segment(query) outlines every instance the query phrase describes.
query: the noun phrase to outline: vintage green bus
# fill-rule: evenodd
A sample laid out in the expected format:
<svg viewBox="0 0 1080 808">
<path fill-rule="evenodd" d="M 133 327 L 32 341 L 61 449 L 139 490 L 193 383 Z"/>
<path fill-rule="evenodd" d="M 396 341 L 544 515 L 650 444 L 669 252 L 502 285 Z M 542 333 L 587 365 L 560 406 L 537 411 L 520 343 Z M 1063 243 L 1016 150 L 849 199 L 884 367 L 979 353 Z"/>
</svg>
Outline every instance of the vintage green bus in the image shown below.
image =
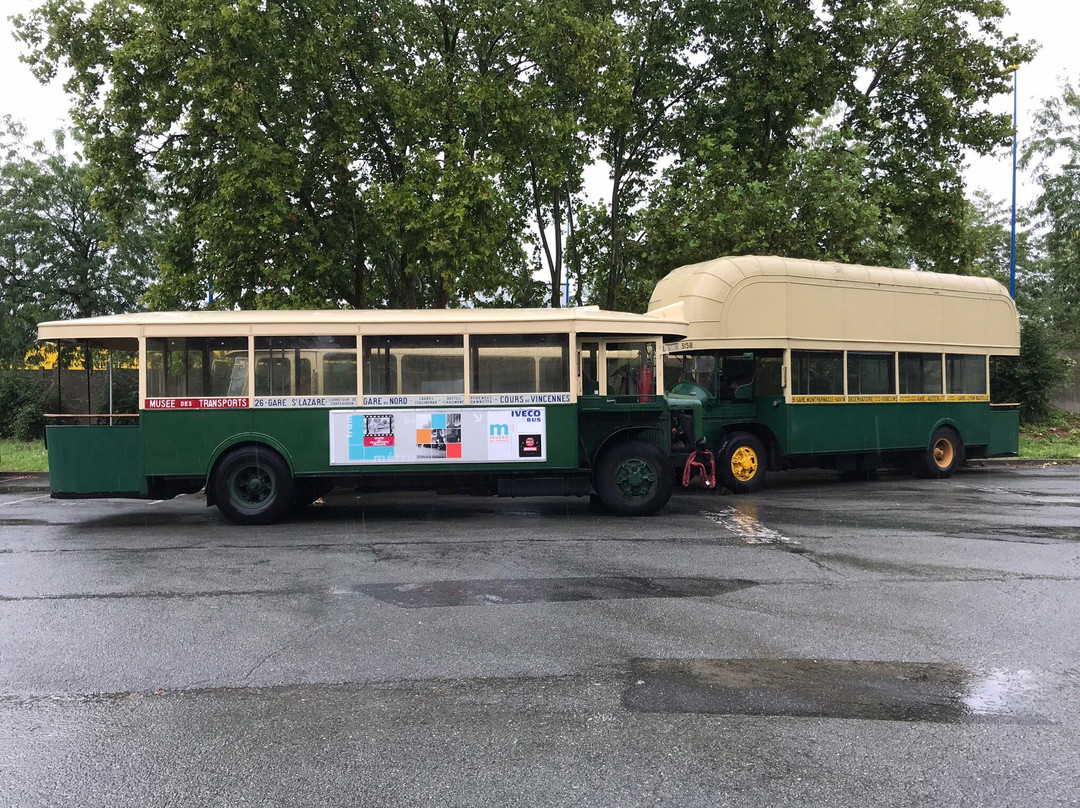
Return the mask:
<svg viewBox="0 0 1080 808">
<path fill-rule="evenodd" d="M 696 398 L 665 394 L 660 356 L 665 342 L 686 335 L 676 307 L 662 317 L 609 312 L 585 307 L 556 310 L 329 311 L 267 311 L 138 313 L 40 324 L 39 339 L 57 347 L 57 367 L 84 368 L 88 378 L 74 410 L 60 402 L 46 430 L 53 496 L 165 498 L 206 489 L 207 500 L 233 522 L 257 524 L 277 520 L 339 485 L 366 491 L 415 488 L 515 496 L 595 494 L 611 510 L 628 516 L 654 513 L 668 501 L 679 469 L 696 452 L 702 425 L 702 405 Z M 137 394 L 123 399 L 103 392 L 105 367 L 137 374 Z M 117 400 L 131 401 L 127 412 L 115 409 Z"/>
<path fill-rule="evenodd" d="M 966 458 L 1016 454 L 1018 446 L 1018 405 L 992 402 L 989 381 L 991 359 L 1019 354 L 1019 323 L 1014 303 L 1004 286 L 991 279 L 770 257 L 747 256 L 722 258 L 675 269 L 654 287 L 649 313 L 676 311 L 690 323 L 686 336 L 665 346 L 665 378 L 671 392 L 698 397 L 704 406 L 705 438 L 717 453 L 718 474 L 724 486 L 739 493 L 758 489 L 767 470 L 812 466 L 858 471 L 894 464 L 910 465 L 921 476 L 948 477 Z"/>
</svg>

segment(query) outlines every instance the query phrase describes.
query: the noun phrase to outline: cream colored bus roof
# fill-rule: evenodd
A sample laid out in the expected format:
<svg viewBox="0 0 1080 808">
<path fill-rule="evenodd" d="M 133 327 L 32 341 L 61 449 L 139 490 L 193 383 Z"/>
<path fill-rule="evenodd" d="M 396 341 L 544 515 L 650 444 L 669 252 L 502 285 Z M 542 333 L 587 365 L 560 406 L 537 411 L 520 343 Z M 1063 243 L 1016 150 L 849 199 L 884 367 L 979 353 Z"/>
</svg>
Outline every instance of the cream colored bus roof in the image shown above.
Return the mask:
<svg viewBox="0 0 1080 808">
<path fill-rule="evenodd" d="M 278 335 L 305 336 L 364 334 L 549 333 L 569 332 L 610 335 L 660 335 L 668 339 L 678 339 L 685 335 L 687 323 L 679 317 L 682 308 L 677 306 L 658 316 L 603 311 L 595 307 L 550 309 L 354 310 L 291 310 L 156 312 L 126 314 L 40 323 L 38 330 L 39 340 L 70 340 L 150 337 Z"/>
<path fill-rule="evenodd" d="M 656 285 L 649 307 L 652 314 L 678 301 L 684 304 L 682 314 L 690 323 L 686 338 L 697 348 L 743 348 L 790 347 L 838 349 L 852 342 L 867 350 L 921 350 L 937 352 L 952 349 L 1014 355 L 1019 352 L 1019 323 L 1014 303 L 1001 283 L 985 278 L 772 257 L 743 256 L 721 258 L 675 269 Z"/>
</svg>

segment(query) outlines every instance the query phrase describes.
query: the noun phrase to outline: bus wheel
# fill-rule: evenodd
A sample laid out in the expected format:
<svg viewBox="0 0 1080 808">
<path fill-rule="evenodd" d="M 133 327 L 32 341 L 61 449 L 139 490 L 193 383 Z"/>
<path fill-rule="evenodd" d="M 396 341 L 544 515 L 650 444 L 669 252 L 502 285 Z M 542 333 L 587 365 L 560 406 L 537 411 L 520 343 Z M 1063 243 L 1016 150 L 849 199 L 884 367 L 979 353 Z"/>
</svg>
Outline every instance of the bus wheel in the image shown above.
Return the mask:
<svg viewBox="0 0 1080 808">
<path fill-rule="evenodd" d="M 754 493 L 761 488 L 767 467 L 764 445 L 755 435 L 745 432 L 737 432 L 730 437 L 726 446 L 723 459 L 719 464 L 724 486 L 734 493 Z"/>
<path fill-rule="evenodd" d="M 956 431 L 949 427 L 944 426 L 938 428 L 932 436 L 929 447 L 917 456 L 914 468 L 916 476 L 927 478 L 948 478 L 962 464 L 964 457 L 964 451 L 962 442 Z"/>
<path fill-rule="evenodd" d="M 279 454 L 263 447 L 249 446 L 233 450 L 219 462 L 213 481 L 216 504 L 225 517 L 236 524 L 249 525 L 268 524 L 281 518 L 293 503 L 294 484 L 287 464 Z"/>
<path fill-rule="evenodd" d="M 647 442 L 634 440 L 615 444 L 605 451 L 598 463 L 594 483 L 599 498 L 606 507 L 619 515 L 632 516 L 652 515 L 669 501 L 674 485 L 674 471 L 670 460 L 658 446 Z"/>
</svg>

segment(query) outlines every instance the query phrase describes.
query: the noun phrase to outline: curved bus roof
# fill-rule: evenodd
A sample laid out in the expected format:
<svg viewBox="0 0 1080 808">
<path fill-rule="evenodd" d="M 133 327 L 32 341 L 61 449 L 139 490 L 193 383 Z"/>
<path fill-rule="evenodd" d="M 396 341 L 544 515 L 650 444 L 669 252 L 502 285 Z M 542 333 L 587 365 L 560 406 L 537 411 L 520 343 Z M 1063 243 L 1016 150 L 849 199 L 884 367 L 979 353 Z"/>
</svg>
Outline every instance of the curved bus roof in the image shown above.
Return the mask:
<svg viewBox="0 0 1080 808">
<path fill-rule="evenodd" d="M 676 268 L 656 285 L 649 307 L 650 313 L 659 315 L 666 306 L 682 303 L 681 316 L 690 322 L 686 338 L 695 348 L 734 349 L 791 347 L 836 350 L 852 343 L 868 350 L 946 351 L 953 349 L 1014 356 L 1019 353 L 1020 331 L 1015 304 L 1002 284 L 986 278 L 773 257 L 743 256 L 722 258 Z"/>
<path fill-rule="evenodd" d="M 278 335 L 305 336 L 366 334 L 528 333 L 563 332 L 604 335 L 661 335 L 668 339 L 679 339 L 686 335 L 687 322 L 681 318 L 681 306 L 670 308 L 659 316 L 604 311 L 590 306 L 558 309 L 347 310 L 282 310 L 145 312 L 41 323 L 38 328 L 38 339 L 48 341 L 150 337 Z"/>
</svg>

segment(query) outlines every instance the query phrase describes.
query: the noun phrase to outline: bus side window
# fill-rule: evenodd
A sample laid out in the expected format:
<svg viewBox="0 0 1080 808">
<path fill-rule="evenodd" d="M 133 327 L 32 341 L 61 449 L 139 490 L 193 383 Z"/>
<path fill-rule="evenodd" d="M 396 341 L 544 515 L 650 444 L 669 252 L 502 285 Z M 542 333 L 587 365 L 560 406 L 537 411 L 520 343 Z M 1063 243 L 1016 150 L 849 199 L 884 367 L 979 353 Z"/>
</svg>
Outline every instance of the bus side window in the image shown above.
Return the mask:
<svg viewBox="0 0 1080 808">
<path fill-rule="evenodd" d="M 900 394 L 943 394 L 942 373 L 942 355 L 934 353 L 914 353 L 900 352 L 899 359 Z"/>
<path fill-rule="evenodd" d="M 782 368 L 783 360 L 782 356 L 764 356 L 758 355 L 754 358 L 756 363 L 755 384 L 755 395 L 761 397 L 777 397 L 783 395 L 782 384 Z"/>
<path fill-rule="evenodd" d="M 565 334 L 496 334 L 492 335 L 473 335 L 470 339 L 470 364 L 472 376 L 472 392 L 484 394 L 497 393 L 536 393 L 569 391 L 568 339 Z"/>
<path fill-rule="evenodd" d="M 301 358 L 297 361 L 296 376 L 296 395 L 309 395 L 313 392 L 312 375 L 312 367 L 310 359 L 305 358 Z"/>
<path fill-rule="evenodd" d="M 256 364 L 256 396 L 273 396 L 288 395 L 292 393 L 290 382 L 291 361 L 282 357 L 271 357 L 260 357 Z"/>
<path fill-rule="evenodd" d="M 161 376 L 148 376 L 148 395 L 162 397 L 232 396 L 239 382 L 236 367 L 238 363 L 245 363 L 242 370 L 244 383 L 242 395 L 246 394 L 246 338 L 229 337 L 225 338 L 194 337 L 190 338 L 148 338 L 147 343 L 148 364 L 153 368 L 160 360 Z"/>
<path fill-rule="evenodd" d="M 599 395 L 598 366 L 599 342 L 587 342 L 581 344 L 579 355 L 579 364 L 581 379 L 580 395 Z"/>
<path fill-rule="evenodd" d="M 323 395 L 339 396 L 344 395 L 355 395 L 357 384 L 357 361 L 355 352 L 347 353 L 327 352 L 324 356 L 322 370 L 322 387 L 319 392 Z"/>
<path fill-rule="evenodd" d="M 946 354 L 947 380 L 947 393 L 952 394 L 974 394 L 983 395 L 987 393 L 986 370 L 986 360 L 984 355 L 970 355 Z"/>
<path fill-rule="evenodd" d="M 843 367 L 843 353 L 839 351 L 799 351 L 793 350 L 791 354 L 792 358 L 792 395 L 842 395 L 844 390 Z"/>
<path fill-rule="evenodd" d="M 362 343 L 364 359 L 363 368 L 363 388 L 365 395 L 397 393 L 403 395 L 430 394 L 460 394 L 464 392 L 464 338 L 460 335 L 393 335 L 389 336 L 365 336 Z"/>
</svg>

